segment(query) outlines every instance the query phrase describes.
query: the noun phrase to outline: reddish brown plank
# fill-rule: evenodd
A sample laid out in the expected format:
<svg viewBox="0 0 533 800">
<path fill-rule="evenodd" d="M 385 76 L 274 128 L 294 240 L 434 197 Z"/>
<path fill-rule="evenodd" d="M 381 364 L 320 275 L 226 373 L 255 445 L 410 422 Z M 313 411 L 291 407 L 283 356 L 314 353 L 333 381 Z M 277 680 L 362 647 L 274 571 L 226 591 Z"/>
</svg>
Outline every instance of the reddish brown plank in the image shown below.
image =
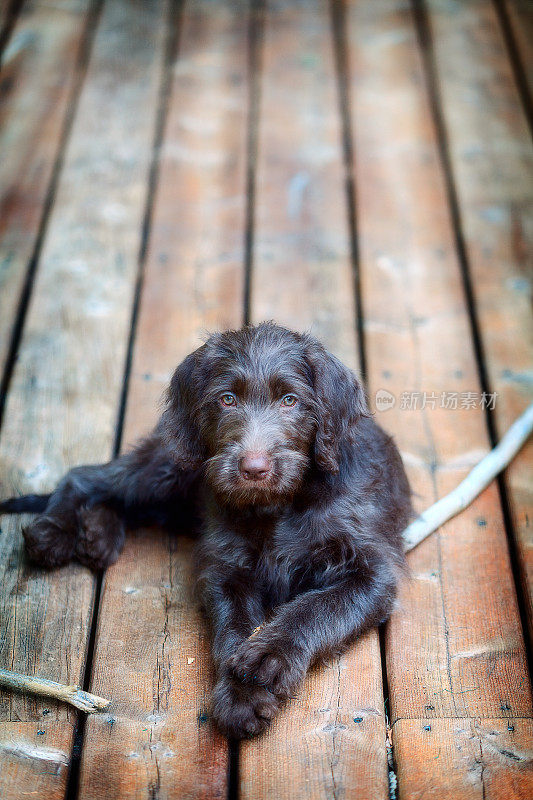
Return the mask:
<svg viewBox="0 0 533 800">
<path fill-rule="evenodd" d="M 5 154 L 0 163 L 0 373 L 4 370 L 13 328 L 30 259 L 34 249 L 57 156 L 76 79 L 76 65 L 79 48 L 84 36 L 88 12 L 93 4 L 88 0 L 64 0 L 53 5 L 37 0 L 25 4 L 4 55 L 0 87 L 0 151 Z"/>
<path fill-rule="evenodd" d="M 208 717 L 212 679 L 209 645 L 205 627 L 192 597 L 191 540 L 180 540 L 177 545 L 156 529 L 132 533 L 119 563 L 110 570 L 106 580 L 99 632 L 94 685 L 101 687 L 112 700 L 109 712 L 89 719 L 84 745 L 80 797 L 121 799 L 156 796 L 198 798 L 226 798 L 227 745 L 221 736 L 213 733 Z"/>
<path fill-rule="evenodd" d="M 428 8 L 434 43 L 437 72 L 448 139 L 451 164 L 456 185 L 477 314 L 490 387 L 498 393 L 493 414 L 500 437 L 533 399 L 533 322 L 531 314 L 531 282 L 533 263 L 533 152 L 528 128 L 493 5 L 475 1 L 456 10 L 452 16 L 445 4 L 429 2 Z M 533 637 L 533 444 L 529 443 L 507 471 L 506 480 L 514 529 L 522 573 L 523 591 L 526 600 L 530 633 Z"/>
<path fill-rule="evenodd" d="M 359 197 L 363 291 L 371 389 L 383 387 L 394 391 L 398 400 L 393 410 L 378 413 L 378 419 L 396 432 L 412 476 L 420 507 L 452 488 L 488 446 L 482 409 L 461 408 L 461 397 L 456 411 L 439 407 L 440 392 L 480 391 L 460 273 L 455 256 L 444 188 L 412 18 L 400 2 L 379 10 L 372 5 L 354 8 L 350 18 L 353 63 L 352 98 L 357 158 L 356 174 Z M 422 564 L 436 570 L 411 581 L 411 591 L 436 592 L 433 619 L 422 606 L 408 609 L 410 627 L 418 620 L 431 640 L 429 656 L 439 642 L 442 608 L 446 610 L 448 632 L 442 643 L 441 655 L 448 652 L 436 674 L 427 676 L 425 692 L 411 694 L 398 716 L 420 711 L 433 690 L 445 714 L 457 712 L 496 716 L 500 709 L 499 691 L 514 695 L 512 709 L 518 715 L 529 709 L 529 691 L 516 691 L 512 676 L 523 676 L 523 652 L 505 535 L 495 487 L 490 487 L 474 505 L 412 554 L 416 572 Z M 476 669 L 492 673 L 490 681 L 480 680 L 477 688 L 466 696 L 455 696 L 455 689 L 465 689 L 469 677 L 453 662 L 457 648 L 488 639 L 491 627 L 504 637 L 497 659 L 480 657 Z M 391 643 L 389 658 L 394 688 L 405 693 L 408 669 L 415 666 Z M 401 392 L 412 390 L 437 394 L 434 410 L 429 402 L 422 412 L 403 410 Z M 419 669 L 425 673 L 426 652 L 415 656 Z M 485 598 L 482 606 L 473 600 L 478 592 Z M 393 306 L 383 303 L 383 297 L 395 298 Z M 442 585 L 443 580 L 454 587 L 453 593 Z M 392 130 L 396 132 L 394 147 L 390 145 Z M 392 625 L 390 640 L 398 638 Z M 477 569 L 481 559 L 485 570 Z M 471 607 L 464 605 L 470 595 Z"/>
<path fill-rule="evenodd" d="M 340 122 L 328 4 L 320 1 L 267 3 L 265 23 L 256 192 L 256 219 L 251 314 L 254 321 L 272 317 L 293 329 L 310 329 L 350 366 L 357 367 L 356 323 L 343 168 Z M 386 739 L 379 647 L 377 633 L 373 630 L 343 657 L 308 676 L 296 699 L 288 704 L 265 737 L 241 745 L 240 788 L 242 798 L 274 797 L 279 798 L 388 798 Z"/>
<path fill-rule="evenodd" d="M 376 633 L 372 631 L 360 640 L 350 653 L 327 666 L 312 670 L 295 698 L 281 714 L 264 738 L 241 744 L 240 789 L 243 798 L 328 798 L 340 796 L 352 798 L 388 798 L 388 784 L 386 754 L 386 737 L 379 671 L 379 654 L 376 643 Z"/>
<path fill-rule="evenodd" d="M 107 460 L 112 450 L 130 322 L 154 130 L 163 43 L 162 4 L 156 1 L 140 5 L 119 1 L 107 5 L 100 20 L 44 246 L 20 350 L 9 393 L 0 443 L 3 495 L 51 488 L 67 467 L 83 462 Z M 27 564 L 23 558 L 19 519 L 3 518 L 1 539 L 2 599 L 2 633 L 0 655 L 2 666 L 66 683 L 79 683 L 83 675 L 93 592 L 93 576 L 75 564 L 50 573 Z M 36 720 L 42 733 L 37 736 L 41 747 L 52 745 L 69 756 L 75 713 L 64 706 L 6 692 L 1 694 L 1 744 L 5 762 L 0 778 L 0 796 L 17 798 L 34 789 L 34 762 L 9 749 L 11 741 L 29 738 L 34 743 Z M 67 771 L 62 769 L 47 779 L 46 797 L 59 798 L 64 794 Z"/>
<path fill-rule="evenodd" d="M 471 800 L 526 800 L 533 794 L 533 736 L 531 720 L 516 719 L 509 723 L 501 719 L 429 719 L 399 720 L 394 727 L 394 736 L 397 741 L 396 754 L 402 765 L 401 798 L 437 797 L 441 800 L 455 800 L 459 797 Z"/>
<path fill-rule="evenodd" d="M 407 5 L 401 1 L 382 4 L 361 3 L 349 5 L 347 25 L 351 62 L 350 79 L 362 288 L 371 400 L 380 389 L 394 394 L 395 407 L 377 411 L 377 420 L 396 436 L 410 474 L 417 506 L 420 510 L 453 488 L 488 448 L 484 414 L 478 403 L 476 409 L 462 408 L 462 392 L 480 392 L 467 310 L 436 139 L 413 18 Z M 411 579 L 405 583 L 399 607 L 388 627 L 386 654 L 392 719 L 438 717 L 491 718 L 528 716 L 532 709 L 521 628 L 497 488 L 492 484 L 473 505 L 410 554 Z M 408 781 L 409 755 L 406 728 L 396 724 L 393 730 L 400 792 L 416 798 L 425 784 Z M 441 393 L 457 392 L 458 409 L 441 408 Z M 470 797 L 467 771 L 462 772 L 455 797 Z M 403 393 L 418 392 L 418 411 L 404 409 Z M 435 792 L 445 791 L 444 774 L 434 771 Z M 425 391 L 427 395 L 425 408 L 419 408 Z"/>
<path fill-rule="evenodd" d="M 3 723 L 0 745 L 0 767 L 2 795 L 3 800 L 20 800 L 27 797 L 61 799 L 64 795 L 70 756 L 72 729 L 69 723 L 52 721 L 45 724 L 40 720 L 34 721 Z"/>
<path fill-rule="evenodd" d="M 199 345 L 205 330 L 241 326 L 244 285 L 244 234 L 246 214 L 246 137 L 248 89 L 247 58 L 248 4 L 234 0 L 214 5 L 207 0 L 196 0 L 185 6 L 156 192 L 126 415 L 125 442 L 131 442 L 148 430 L 156 418 L 160 396 L 178 362 Z M 114 698 L 109 715 L 89 720 L 82 764 L 80 798 L 188 797 L 226 797 L 227 742 L 213 731 L 209 716 L 213 668 L 206 631 L 191 595 L 191 542 L 171 540 L 157 529 L 129 536 L 123 556 L 107 573 L 100 614 L 92 689 Z"/>
</svg>

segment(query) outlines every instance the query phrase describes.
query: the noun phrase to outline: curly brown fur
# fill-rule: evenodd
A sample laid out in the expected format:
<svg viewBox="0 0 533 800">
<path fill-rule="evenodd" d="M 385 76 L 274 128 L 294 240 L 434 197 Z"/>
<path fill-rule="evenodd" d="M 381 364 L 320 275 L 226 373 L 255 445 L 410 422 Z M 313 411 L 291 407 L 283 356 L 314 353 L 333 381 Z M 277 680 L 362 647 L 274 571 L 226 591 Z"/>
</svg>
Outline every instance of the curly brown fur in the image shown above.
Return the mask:
<svg viewBox="0 0 533 800">
<path fill-rule="evenodd" d="M 29 557 L 41 564 L 55 566 L 75 557 L 92 568 L 102 568 L 116 559 L 123 543 L 125 527 L 153 520 L 175 527 L 179 516 L 200 527 L 196 553 L 199 595 L 211 623 L 217 679 L 213 705 L 214 719 L 222 731 L 233 737 L 253 736 L 266 728 L 281 704 L 294 693 L 312 662 L 342 651 L 361 632 L 384 621 L 391 612 L 403 563 L 402 532 L 411 515 L 410 492 L 400 456 L 393 442 L 370 418 L 363 391 L 356 377 L 311 336 L 295 333 L 268 322 L 214 335 L 176 369 L 168 391 L 167 407 L 153 433 L 132 451 L 104 465 L 79 467 L 69 472 L 50 496 L 27 501 L 43 511 L 24 533 Z M 6 503 L 5 510 L 24 510 L 23 498 Z"/>
</svg>

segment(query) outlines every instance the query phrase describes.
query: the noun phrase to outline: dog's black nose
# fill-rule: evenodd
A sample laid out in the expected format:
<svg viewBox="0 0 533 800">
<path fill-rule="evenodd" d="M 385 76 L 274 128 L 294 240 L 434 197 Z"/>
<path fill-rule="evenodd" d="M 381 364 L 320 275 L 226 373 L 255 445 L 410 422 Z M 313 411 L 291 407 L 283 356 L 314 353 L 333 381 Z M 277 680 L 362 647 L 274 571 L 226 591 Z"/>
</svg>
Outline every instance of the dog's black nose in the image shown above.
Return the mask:
<svg viewBox="0 0 533 800">
<path fill-rule="evenodd" d="M 239 466 L 241 473 L 245 479 L 252 480 L 263 480 L 268 476 L 271 470 L 271 463 L 269 459 L 265 454 L 259 453 L 247 453 L 241 460 Z"/>
</svg>

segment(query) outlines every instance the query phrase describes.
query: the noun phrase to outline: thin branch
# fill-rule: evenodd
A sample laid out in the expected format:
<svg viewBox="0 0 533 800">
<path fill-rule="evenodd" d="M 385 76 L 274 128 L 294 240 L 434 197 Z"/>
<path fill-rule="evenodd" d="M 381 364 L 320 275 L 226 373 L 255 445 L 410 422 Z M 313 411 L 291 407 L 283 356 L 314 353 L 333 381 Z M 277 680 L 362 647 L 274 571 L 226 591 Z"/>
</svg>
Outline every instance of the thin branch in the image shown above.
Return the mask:
<svg viewBox="0 0 533 800">
<path fill-rule="evenodd" d="M 0 686 L 27 693 L 35 694 L 54 698 L 70 704 L 82 711 L 89 713 L 95 713 L 107 709 L 111 701 L 86 692 L 76 686 L 63 685 L 50 680 L 22 675 L 8 670 L 0 669 Z"/>
<path fill-rule="evenodd" d="M 403 534 L 406 552 L 411 550 L 434 531 L 469 505 L 511 461 L 521 448 L 533 431 L 533 404 L 531 404 L 509 429 L 500 442 L 470 473 L 459 485 L 456 489 L 433 505 L 428 509 L 406 528 Z"/>
</svg>

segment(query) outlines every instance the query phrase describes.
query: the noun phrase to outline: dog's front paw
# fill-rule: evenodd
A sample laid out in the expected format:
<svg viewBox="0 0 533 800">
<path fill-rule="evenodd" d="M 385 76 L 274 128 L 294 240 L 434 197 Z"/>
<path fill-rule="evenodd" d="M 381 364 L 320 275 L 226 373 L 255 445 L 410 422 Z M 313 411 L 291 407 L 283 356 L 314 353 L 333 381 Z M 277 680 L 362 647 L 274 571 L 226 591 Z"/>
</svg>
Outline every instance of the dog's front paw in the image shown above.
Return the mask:
<svg viewBox="0 0 533 800">
<path fill-rule="evenodd" d="M 245 683 L 263 686 L 280 699 L 287 699 L 292 695 L 304 676 L 308 666 L 308 660 L 289 643 L 277 642 L 274 638 L 259 634 L 255 637 L 245 640 L 231 657 L 228 662 L 228 667 L 237 679 Z"/>
<path fill-rule="evenodd" d="M 244 684 L 234 679 L 228 675 L 224 675 L 215 686 L 213 697 L 213 717 L 218 728 L 228 737 L 239 739 L 255 736 L 266 729 L 277 712 L 279 707 L 279 701 L 268 689 L 257 685 Z"/>
</svg>

